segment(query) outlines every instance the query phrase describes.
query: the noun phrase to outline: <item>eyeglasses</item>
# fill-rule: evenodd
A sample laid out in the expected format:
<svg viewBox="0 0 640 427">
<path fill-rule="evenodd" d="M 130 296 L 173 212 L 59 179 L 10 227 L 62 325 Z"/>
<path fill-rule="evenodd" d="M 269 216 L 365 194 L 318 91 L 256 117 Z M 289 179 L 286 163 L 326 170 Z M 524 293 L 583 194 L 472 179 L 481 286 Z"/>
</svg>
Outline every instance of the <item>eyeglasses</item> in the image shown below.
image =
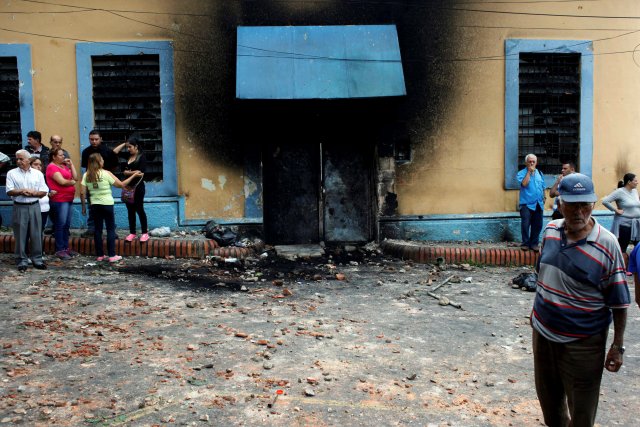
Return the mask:
<svg viewBox="0 0 640 427">
<path fill-rule="evenodd" d="M 582 211 L 591 209 L 594 207 L 594 203 L 590 202 L 572 202 L 574 203 L 566 202 L 562 202 L 563 206 L 567 209 L 574 210 L 580 210 Z"/>
</svg>

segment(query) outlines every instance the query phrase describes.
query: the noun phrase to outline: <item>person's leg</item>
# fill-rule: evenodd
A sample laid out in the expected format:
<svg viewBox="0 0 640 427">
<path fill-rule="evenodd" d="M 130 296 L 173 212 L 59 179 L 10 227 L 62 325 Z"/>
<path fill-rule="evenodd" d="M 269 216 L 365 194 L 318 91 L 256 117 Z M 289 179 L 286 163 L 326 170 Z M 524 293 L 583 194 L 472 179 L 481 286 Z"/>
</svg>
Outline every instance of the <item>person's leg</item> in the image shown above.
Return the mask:
<svg viewBox="0 0 640 427">
<path fill-rule="evenodd" d="M 114 257 L 115 255 L 116 226 L 115 223 L 114 206 L 113 205 L 109 206 L 103 206 L 104 218 L 106 224 L 107 236 L 107 252 L 109 257 Z"/>
<path fill-rule="evenodd" d="M 31 254 L 31 259 L 34 265 L 35 266 L 43 263 L 42 252 L 42 218 L 39 204 L 38 203 L 28 206 L 29 216 L 29 234 Z"/>
<path fill-rule="evenodd" d="M 47 220 L 49 216 L 49 211 L 45 212 L 41 212 L 41 222 L 42 226 L 41 233 L 43 241 L 44 241 L 44 229 L 47 223 Z M 44 249 L 44 245 L 43 243 L 43 247 Z"/>
<path fill-rule="evenodd" d="M 605 358 L 607 331 L 603 333 L 581 340 L 565 344 L 565 351 L 561 366 L 563 379 L 566 387 L 570 415 L 573 427 L 594 426 L 599 398 L 600 387 Z"/>
<path fill-rule="evenodd" d="M 530 246 L 530 230 L 531 212 L 526 205 L 520 205 L 521 228 L 522 244 L 524 246 Z"/>
<path fill-rule="evenodd" d="M 65 249 L 63 241 L 64 240 L 63 229 L 64 211 L 63 202 L 51 202 L 51 211 L 54 212 L 53 219 L 54 217 L 54 227 L 55 249 L 56 253 L 64 250 Z"/>
<path fill-rule="evenodd" d="M 26 267 L 28 264 L 28 258 L 26 254 L 26 248 L 27 244 L 29 223 L 28 218 L 28 206 L 14 205 L 12 215 L 12 225 L 15 243 L 15 255 L 16 265 L 19 267 Z"/>
<path fill-rule="evenodd" d="M 618 236 L 618 240 L 622 253 L 625 254 L 629 245 L 631 236 L 631 227 L 629 226 L 620 226 L 619 229 Z"/>
<path fill-rule="evenodd" d="M 534 374 L 536 390 L 540 405 L 543 413 L 545 424 L 552 426 L 565 427 L 569 425 L 569 415 L 564 385 L 561 380 L 558 363 L 559 352 L 561 348 L 562 344 L 554 343 L 541 336 L 534 328 L 532 338 L 532 347 L 534 359 Z"/>
<path fill-rule="evenodd" d="M 129 203 L 125 203 L 125 205 L 127 210 L 129 229 L 129 233 L 135 235 L 136 233 L 136 209 L 135 204 Z"/>
<path fill-rule="evenodd" d="M 103 220 L 102 205 L 90 205 L 90 212 L 92 212 L 93 221 L 94 229 L 94 240 L 96 256 L 99 257 L 104 257 L 104 252 L 102 236 L 103 226 Z"/>
<path fill-rule="evenodd" d="M 93 214 L 91 209 L 89 209 L 89 211 L 87 219 L 87 232 L 88 234 L 94 231 L 95 227 L 95 217 Z M 86 203 L 90 205 L 91 207 L 90 197 L 90 193 L 88 190 L 86 198 Z"/>
<path fill-rule="evenodd" d="M 141 228 L 141 234 L 148 234 L 148 229 L 147 218 L 146 213 L 144 209 L 144 198 L 146 190 L 143 184 L 140 184 L 137 192 L 136 190 L 134 202 L 135 208 L 137 213 L 140 220 Z"/>
<path fill-rule="evenodd" d="M 531 228 L 529 240 L 530 247 L 533 249 L 538 247 L 539 243 L 540 234 L 542 230 L 543 222 L 543 211 L 541 207 L 537 204 L 536 210 L 531 212 L 531 218 L 530 220 Z"/>
<path fill-rule="evenodd" d="M 62 236 L 66 251 L 69 249 L 70 227 L 73 213 L 72 206 L 73 208 L 73 202 L 64 202 L 64 216 L 62 224 L 63 230 Z"/>
</svg>

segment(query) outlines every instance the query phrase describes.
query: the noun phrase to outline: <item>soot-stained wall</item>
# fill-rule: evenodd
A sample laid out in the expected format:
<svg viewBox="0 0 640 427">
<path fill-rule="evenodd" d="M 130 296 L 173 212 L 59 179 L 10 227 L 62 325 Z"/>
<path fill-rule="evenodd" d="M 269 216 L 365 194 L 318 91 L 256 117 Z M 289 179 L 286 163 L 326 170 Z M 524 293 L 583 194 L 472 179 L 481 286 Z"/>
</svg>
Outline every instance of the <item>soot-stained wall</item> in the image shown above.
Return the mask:
<svg viewBox="0 0 640 427">
<path fill-rule="evenodd" d="M 361 127 L 370 144 L 379 146 L 382 155 L 387 154 L 395 139 L 404 139 L 433 132 L 438 114 L 446 109 L 449 82 L 445 77 L 453 72 L 448 63 L 439 63 L 433 60 L 433 51 L 448 52 L 450 39 L 451 11 L 438 9 L 439 1 L 352 2 L 334 1 L 317 2 L 287 1 L 260 1 L 200 2 L 191 10 L 206 14 L 210 18 L 182 18 L 181 33 L 172 34 L 175 40 L 176 95 L 178 108 L 178 154 L 180 191 L 186 195 L 187 215 L 192 218 L 238 218 L 244 216 L 243 163 L 248 151 L 260 151 L 263 143 L 277 139 L 282 132 L 297 132 L 302 144 L 314 131 L 295 124 L 300 122 L 297 113 L 307 117 L 318 116 L 317 126 L 326 119 L 329 101 L 316 101 L 292 104 L 263 101 L 243 101 L 235 99 L 236 26 L 307 25 L 356 25 L 395 24 L 397 28 L 407 91 L 407 97 L 383 99 L 370 103 L 365 101 L 340 103 L 338 109 L 347 113 L 351 108 L 360 110 L 353 125 Z"/>
</svg>

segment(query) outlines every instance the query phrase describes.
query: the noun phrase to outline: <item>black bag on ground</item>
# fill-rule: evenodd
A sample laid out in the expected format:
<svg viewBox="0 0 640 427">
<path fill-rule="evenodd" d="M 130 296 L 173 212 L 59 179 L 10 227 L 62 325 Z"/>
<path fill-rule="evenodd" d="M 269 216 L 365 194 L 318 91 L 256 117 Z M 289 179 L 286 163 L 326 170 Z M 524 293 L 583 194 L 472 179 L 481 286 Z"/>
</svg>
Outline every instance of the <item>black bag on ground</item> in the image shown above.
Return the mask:
<svg viewBox="0 0 640 427">
<path fill-rule="evenodd" d="M 512 283 L 519 286 L 521 289 L 532 292 L 536 290 L 537 284 L 537 273 L 522 273 L 513 279 L 512 278 Z"/>
<path fill-rule="evenodd" d="M 236 242 L 237 238 L 237 234 L 229 228 L 216 223 L 216 222 L 212 220 L 207 222 L 205 226 L 202 230 L 207 238 L 215 240 L 220 246 L 228 246 L 232 245 Z"/>
</svg>

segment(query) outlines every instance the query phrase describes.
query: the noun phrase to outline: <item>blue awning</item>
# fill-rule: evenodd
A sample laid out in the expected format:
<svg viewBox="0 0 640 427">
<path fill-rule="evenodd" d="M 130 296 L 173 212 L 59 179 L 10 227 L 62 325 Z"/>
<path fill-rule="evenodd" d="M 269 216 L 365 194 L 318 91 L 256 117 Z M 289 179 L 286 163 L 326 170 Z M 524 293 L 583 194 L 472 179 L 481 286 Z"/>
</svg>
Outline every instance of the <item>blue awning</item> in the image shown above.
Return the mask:
<svg viewBox="0 0 640 427">
<path fill-rule="evenodd" d="M 236 97 L 242 99 L 327 99 L 401 96 L 406 94 L 403 72 L 397 34 L 395 25 L 362 25 L 358 26 L 303 26 L 237 27 L 237 64 Z"/>
</svg>

